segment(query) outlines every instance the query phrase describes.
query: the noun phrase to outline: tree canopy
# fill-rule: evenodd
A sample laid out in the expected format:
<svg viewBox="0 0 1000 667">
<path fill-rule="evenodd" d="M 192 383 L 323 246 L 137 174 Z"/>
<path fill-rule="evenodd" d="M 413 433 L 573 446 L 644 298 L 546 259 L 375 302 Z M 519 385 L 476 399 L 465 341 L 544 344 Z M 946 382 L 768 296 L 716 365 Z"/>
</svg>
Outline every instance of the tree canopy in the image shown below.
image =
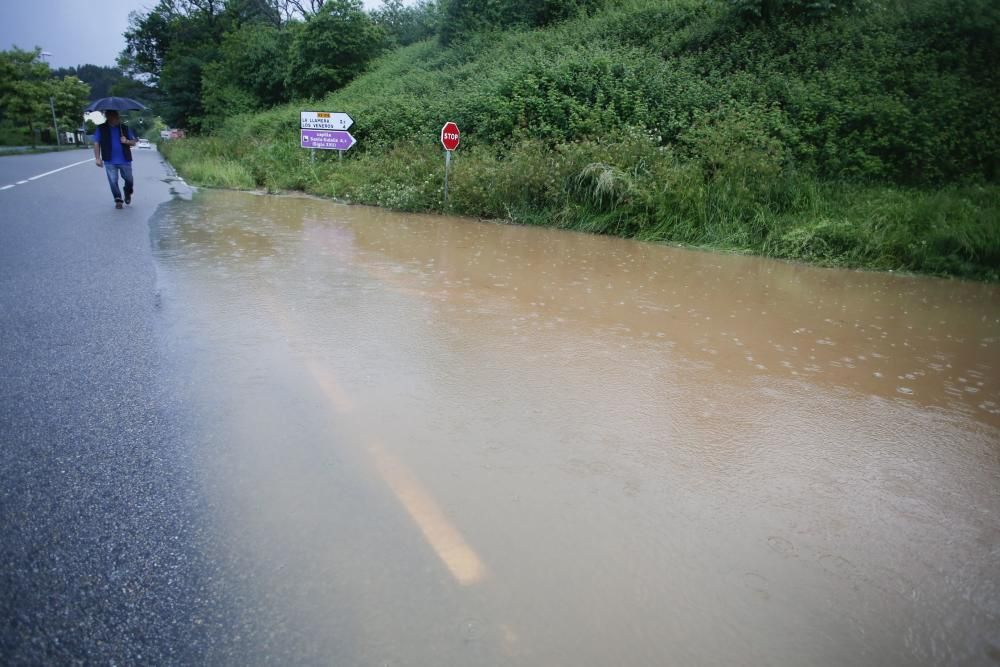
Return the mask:
<svg viewBox="0 0 1000 667">
<path fill-rule="evenodd" d="M 419 0 L 408 4 L 401 0 L 382 0 L 381 6 L 367 13 L 360 0 L 159 0 L 150 10 L 132 13 L 119 63 L 126 73 L 149 82 L 161 96 L 160 108 L 167 122 L 195 130 L 211 130 L 226 116 L 255 111 L 297 99 L 314 99 L 341 88 L 367 69 L 371 61 L 388 50 L 435 37 L 445 44 L 460 41 L 485 31 L 521 26 L 529 28 L 547 25 L 579 14 L 602 4 L 605 0 Z"/>
<path fill-rule="evenodd" d="M 315 97 L 343 86 L 363 71 L 365 64 L 382 51 L 385 41 L 385 33 L 363 10 L 361 0 L 328 0 L 317 14 L 313 15 L 297 32 L 291 46 L 286 77 L 286 87 L 294 97 L 307 98 Z"/>
<path fill-rule="evenodd" d="M 51 132 L 53 111 L 61 131 L 75 129 L 81 124 L 82 109 L 86 106 L 90 93 L 90 86 L 73 75 L 54 76 L 49 66 L 41 57 L 41 49 L 25 50 L 15 47 L 7 51 L 0 51 L 0 141 L 7 143 L 35 143 L 37 130 Z"/>
</svg>

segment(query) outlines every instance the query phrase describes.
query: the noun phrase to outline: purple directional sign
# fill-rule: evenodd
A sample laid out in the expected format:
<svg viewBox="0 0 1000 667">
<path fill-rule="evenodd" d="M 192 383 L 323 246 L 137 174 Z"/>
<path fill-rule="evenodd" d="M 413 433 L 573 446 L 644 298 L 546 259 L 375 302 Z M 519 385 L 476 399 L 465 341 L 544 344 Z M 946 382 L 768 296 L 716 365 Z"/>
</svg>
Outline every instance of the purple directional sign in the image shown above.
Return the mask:
<svg viewBox="0 0 1000 667">
<path fill-rule="evenodd" d="M 356 143 L 356 139 L 347 131 L 333 131 L 323 130 L 301 129 L 301 147 L 305 148 L 335 150 L 345 151 L 349 149 Z"/>
</svg>

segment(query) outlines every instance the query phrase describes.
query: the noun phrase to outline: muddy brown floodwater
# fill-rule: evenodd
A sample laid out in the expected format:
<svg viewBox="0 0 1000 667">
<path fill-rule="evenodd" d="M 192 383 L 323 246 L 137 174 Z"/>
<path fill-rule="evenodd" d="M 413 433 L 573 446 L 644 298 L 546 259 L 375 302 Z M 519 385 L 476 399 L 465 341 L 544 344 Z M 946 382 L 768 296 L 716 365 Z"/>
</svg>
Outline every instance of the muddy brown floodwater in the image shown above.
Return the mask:
<svg viewBox="0 0 1000 667">
<path fill-rule="evenodd" d="M 1000 665 L 1000 289 L 994 285 L 825 269 L 753 258 L 713 254 L 558 231 L 389 212 L 310 199 L 206 192 L 164 206 L 152 224 L 165 345 L 195 412 L 197 462 L 226 565 L 239 585 L 250 655 L 261 664 L 412 665 Z"/>
</svg>

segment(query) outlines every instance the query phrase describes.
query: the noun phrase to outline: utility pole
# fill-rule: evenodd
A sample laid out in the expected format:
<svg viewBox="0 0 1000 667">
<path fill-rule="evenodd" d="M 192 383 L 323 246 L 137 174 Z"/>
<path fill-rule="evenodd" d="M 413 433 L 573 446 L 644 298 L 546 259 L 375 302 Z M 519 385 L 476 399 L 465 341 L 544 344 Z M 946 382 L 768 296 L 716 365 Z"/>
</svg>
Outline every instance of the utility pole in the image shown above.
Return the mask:
<svg viewBox="0 0 1000 667">
<path fill-rule="evenodd" d="M 61 146 L 61 140 L 59 135 L 59 131 L 56 119 L 56 115 L 54 109 L 54 100 L 51 95 L 49 99 L 50 103 L 50 109 L 52 114 L 53 126 L 57 141 L 57 146 Z M 44 63 L 48 64 L 47 58 L 52 56 L 51 52 L 43 51 L 39 54 Z"/>
<path fill-rule="evenodd" d="M 61 146 L 61 141 L 59 133 L 59 130 L 56 119 L 56 115 L 54 109 L 54 100 L 52 96 L 50 96 L 50 107 L 52 114 L 53 124 L 56 136 L 57 142 L 57 146 Z"/>
</svg>

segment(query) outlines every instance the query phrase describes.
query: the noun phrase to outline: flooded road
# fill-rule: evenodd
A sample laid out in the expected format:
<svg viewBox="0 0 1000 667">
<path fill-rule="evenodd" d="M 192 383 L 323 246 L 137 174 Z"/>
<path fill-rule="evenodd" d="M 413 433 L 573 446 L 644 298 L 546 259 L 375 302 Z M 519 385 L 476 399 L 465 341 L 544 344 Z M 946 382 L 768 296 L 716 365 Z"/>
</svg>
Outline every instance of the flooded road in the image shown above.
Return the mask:
<svg viewBox="0 0 1000 667">
<path fill-rule="evenodd" d="M 415 665 L 833 665 L 1000 664 L 1000 290 L 996 286 L 845 271 L 675 249 L 571 233 L 388 212 L 309 199 L 207 192 L 164 206 L 151 224 L 165 343 L 196 421 L 196 457 L 228 566 L 240 583 L 249 655 L 260 664 Z"/>
</svg>

